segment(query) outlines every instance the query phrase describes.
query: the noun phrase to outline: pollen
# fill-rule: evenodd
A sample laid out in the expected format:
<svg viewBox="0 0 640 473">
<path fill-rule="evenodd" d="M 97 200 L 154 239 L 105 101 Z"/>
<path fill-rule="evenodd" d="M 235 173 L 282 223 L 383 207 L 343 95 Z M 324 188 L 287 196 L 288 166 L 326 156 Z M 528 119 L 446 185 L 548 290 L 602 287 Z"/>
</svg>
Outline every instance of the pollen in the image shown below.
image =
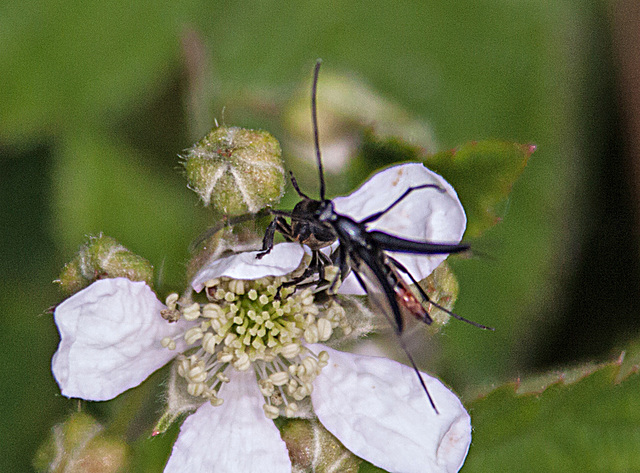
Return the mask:
<svg viewBox="0 0 640 473">
<path fill-rule="evenodd" d="M 330 339 L 335 329 L 348 327 L 344 309 L 332 297 L 318 304 L 313 290 L 308 287 L 303 288 L 285 283 L 293 277 L 266 277 L 256 280 L 238 280 L 222 277 L 205 282 L 206 303 L 181 303 L 175 293 L 167 298 L 167 308 L 175 316 L 194 323 L 183 334 L 162 340 L 162 347 L 175 350 L 178 339 L 182 338 L 188 346 L 187 351 L 178 357 L 178 374 L 186 381 L 186 390 L 191 396 L 200 397 L 217 407 L 224 401 L 217 395 L 224 383 L 232 382 L 231 372 L 253 370 L 264 399 L 264 413 L 269 418 L 301 416 L 301 402 L 309 402 L 308 398 L 313 389 L 313 381 L 328 362 L 327 352 L 314 353 L 306 345 Z"/>
</svg>

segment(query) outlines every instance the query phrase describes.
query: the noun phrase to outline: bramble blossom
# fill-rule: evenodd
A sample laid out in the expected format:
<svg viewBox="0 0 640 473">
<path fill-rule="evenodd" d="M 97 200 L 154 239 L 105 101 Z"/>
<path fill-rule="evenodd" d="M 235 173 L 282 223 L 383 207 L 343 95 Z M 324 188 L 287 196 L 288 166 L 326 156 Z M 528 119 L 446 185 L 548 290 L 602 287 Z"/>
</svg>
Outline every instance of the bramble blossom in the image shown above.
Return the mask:
<svg viewBox="0 0 640 473">
<path fill-rule="evenodd" d="M 413 369 L 387 359 L 340 352 L 321 344 L 341 332 L 345 336 L 352 328 L 349 314 L 335 299 L 319 303 L 310 289 L 281 286 L 303 265 L 304 252 L 298 244 L 277 244 L 271 253 L 258 261 L 252 252 L 227 256 L 205 266 L 192 281 L 193 288 L 206 294 L 207 303 L 191 302 L 171 294 L 163 305 L 146 283 L 120 278 L 99 280 L 61 303 L 54 312 L 61 339 L 51 367 L 64 396 L 100 401 L 110 399 L 143 381 L 151 373 L 174 358 L 190 395 L 201 400 L 200 406 L 184 422 L 165 469 L 165 473 L 257 471 L 279 473 L 292 471 L 287 448 L 271 418 L 305 416 L 308 405 L 323 425 L 353 453 L 386 470 L 401 472 L 452 472 L 460 469 L 469 447 L 471 430 L 469 417 L 457 397 L 439 381 L 421 372 L 439 412 L 432 410 Z M 454 191 L 443 179 L 418 164 L 406 164 L 379 173 L 350 196 L 336 199 L 336 210 L 358 219 L 387 206 L 409 186 L 435 181 L 447 192 L 415 191 L 374 226 L 408 238 L 455 243 L 460 240 L 466 221 Z M 425 276 L 445 258 L 410 255 L 402 261 L 419 279 Z"/>
</svg>

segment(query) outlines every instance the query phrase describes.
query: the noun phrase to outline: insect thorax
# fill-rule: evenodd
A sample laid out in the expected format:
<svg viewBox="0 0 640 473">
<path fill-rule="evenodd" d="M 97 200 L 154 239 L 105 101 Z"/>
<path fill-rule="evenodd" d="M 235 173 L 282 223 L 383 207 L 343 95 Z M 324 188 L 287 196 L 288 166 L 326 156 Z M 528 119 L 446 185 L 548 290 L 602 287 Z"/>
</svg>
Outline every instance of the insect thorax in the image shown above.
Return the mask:
<svg viewBox="0 0 640 473">
<path fill-rule="evenodd" d="M 310 199 L 305 199 L 298 203 L 294 208 L 292 213 L 291 222 L 292 236 L 298 241 L 306 245 L 313 250 L 317 250 L 326 247 L 336 241 L 337 235 L 330 224 L 315 217 L 325 204 L 324 202 Z"/>
</svg>

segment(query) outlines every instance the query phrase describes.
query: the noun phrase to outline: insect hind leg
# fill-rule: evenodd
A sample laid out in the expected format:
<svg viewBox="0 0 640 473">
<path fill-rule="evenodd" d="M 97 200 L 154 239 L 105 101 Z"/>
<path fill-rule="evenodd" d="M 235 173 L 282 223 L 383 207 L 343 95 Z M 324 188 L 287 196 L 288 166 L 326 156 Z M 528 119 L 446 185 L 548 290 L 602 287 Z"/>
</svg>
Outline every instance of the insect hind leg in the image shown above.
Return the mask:
<svg viewBox="0 0 640 473">
<path fill-rule="evenodd" d="M 478 323 L 465 318 L 453 312 L 432 300 L 409 271 L 397 260 L 388 256 L 390 262 L 400 271 L 406 274 L 411 280 L 416 287 L 424 301 L 431 304 L 437 308 L 445 312 L 451 316 L 459 320 L 479 328 L 486 330 L 495 331 L 495 328 Z"/>
<path fill-rule="evenodd" d="M 403 351 L 407 357 L 417 377 L 422 388 L 426 395 L 431 406 L 437 415 L 439 412 L 422 376 L 422 375 L 418 368 L 416 363 L 411 354 L 402 336 L 402 321 L 399 310 L 396 303 L 390 301 L 396 322 L 394 325 L 388 313 L 384 313 L 385 318 L 387 318 L 389 324 L 393 326 L 394 332 Z M 368 293 L 369 291 L 365 282 L 357 271 L 352 271 L 364 291 Z M 388 298 L 393 296 L 387 294 Z"/>
</svg>

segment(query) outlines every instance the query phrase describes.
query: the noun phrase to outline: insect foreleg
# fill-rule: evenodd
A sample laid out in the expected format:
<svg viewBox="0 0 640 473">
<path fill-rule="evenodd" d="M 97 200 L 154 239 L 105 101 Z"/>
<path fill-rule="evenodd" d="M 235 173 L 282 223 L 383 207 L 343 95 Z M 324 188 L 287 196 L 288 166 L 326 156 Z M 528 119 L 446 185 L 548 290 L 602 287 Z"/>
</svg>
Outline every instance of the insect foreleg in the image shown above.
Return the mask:
<svg viewBox="0 0 640 473">
<path fill-rule="evenodd" d="M 290 176 L 291 182 L 294 188 L 298 195 L 304 199 L 311 200 L 313 200 L 301 191 L 293 174 L 294 173 L 290 171 Z"/>
<path fill-rule="evenodd" d="M 363 224 L 374 222 L 380 218 L 398 204 L 404 199 L 412 192 L 416 190 L 428 188 L 432 188 L 436 189 L 441 192 L 445 192 L 445 190 L 435 184 L 423 184 L 425 185 L 414 186 L 407 188 L 405 192 L 386 208 L 383 210 L 375 213 L 359 222 Z"/>
<path fill-rule="evenodd" d="M 343 244 L 340 244 L 334 253 L 337 252 L 337 256 L 334 260 L 334 264 L 337 263 L 339 270 L 334 277 L 329 287 L 327 292 L 331 294 L 335 292 L 339 280 L 344 280 L 345 275 L 349 273 L 350 269 L 347 259 L 347 253 Z"/>
<path fill-rule="evenodd" d="M 264 235 L 262 245 L 261 252 L 256 255 L 256 259 L 260 259 L 270 252 L 274 245 L 275 232 L 278 231 L 289 241 L 291 241 L 291 227 L 282 216 L 276 216 L 269 224 Z"/>
</svg>

